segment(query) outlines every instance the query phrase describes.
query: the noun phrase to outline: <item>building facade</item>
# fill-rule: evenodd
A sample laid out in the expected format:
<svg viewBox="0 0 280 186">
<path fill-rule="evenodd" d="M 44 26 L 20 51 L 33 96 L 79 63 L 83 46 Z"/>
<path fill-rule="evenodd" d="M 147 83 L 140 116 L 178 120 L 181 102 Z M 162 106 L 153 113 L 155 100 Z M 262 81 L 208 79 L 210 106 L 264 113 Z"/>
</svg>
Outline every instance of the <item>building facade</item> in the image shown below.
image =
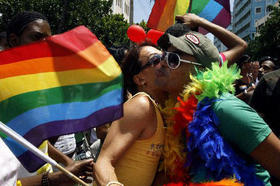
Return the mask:
<svg viewBox="0 0 280 186">
<path fill-rule="evenodd" d="M 264 19 L 262 19 L 268 15 L 270 11 L 268 8 L 269 5 L 274 5 L 276 4 L 278 0 L 235 0 L 234 3 L 233 11 L 232 16 L 232 31 L 236 34 L 243 39 L 247 41 L 254 38 L 257 30 L 256 28 L 260 21 L 261 20 L 263 20 L 262 23 L 263 23 Z"/>
<path fill-rule="evenodd" d="M 129 22 L 130 18 L 130 1 L 132 0 L 113 0 L 112 8 L 113 14 L 123 14 L 124 18 Z"/>
</svg>

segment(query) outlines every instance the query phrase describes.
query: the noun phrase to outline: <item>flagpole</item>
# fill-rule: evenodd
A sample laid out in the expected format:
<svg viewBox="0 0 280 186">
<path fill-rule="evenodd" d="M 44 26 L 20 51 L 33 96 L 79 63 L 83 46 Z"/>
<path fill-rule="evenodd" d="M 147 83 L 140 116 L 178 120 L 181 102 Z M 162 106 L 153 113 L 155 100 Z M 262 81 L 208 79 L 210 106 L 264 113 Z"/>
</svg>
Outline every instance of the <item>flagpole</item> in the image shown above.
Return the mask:
<svg viewBox="0 0 280 186">
<path fill-rule="evenodd" d="M 54 160 L 48 156 L 46 155 L 32 144 L 17 133 L 13 130 L 4 124 L 0 121 L 0 131 L 1 131 L 13 139 L 26 148 L 36 155 L 36 156 L 40 158 L 46 162 L 56 167 L 60 170 L 70 178 L 76 182 L 84 186 L 88 186 L 88 184 L 87 184 L 83 181 L 67 170 L 61 166 Z"/>
<path fill-rule="evenodd" d="M 192 0 L 190 0 L 189 8 L 188 9 L 188 13 L 191 13 L 192 5 Z"/>
</svg>

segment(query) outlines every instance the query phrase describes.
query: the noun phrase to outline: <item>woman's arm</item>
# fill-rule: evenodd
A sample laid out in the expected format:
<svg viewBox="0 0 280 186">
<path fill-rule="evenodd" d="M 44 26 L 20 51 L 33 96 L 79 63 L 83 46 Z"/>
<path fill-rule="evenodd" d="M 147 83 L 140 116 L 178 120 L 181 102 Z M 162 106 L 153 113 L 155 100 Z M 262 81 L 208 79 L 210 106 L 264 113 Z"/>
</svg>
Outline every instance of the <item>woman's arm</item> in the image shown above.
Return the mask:
<svg viewBox="0 0 280 186">
<path fill-rule="evenodd" d="M 120 119 L 113 122 L 110 128 L 104 143 L 101 150 L 100 154 L 94 166 L 95 174 L 95 179 L 99 185 L 105 185 L 111 181 L 118 181 L 118 179 L 115 172 L 114 167 L 117 162 L 121 157 L 133 144 L 143 133 L 148 126 L 154 124 L 156 125 L 156 115 L 153 104 L 146 96 L 139 95 L 132 99 L 128 101 L 124 104 L 124 116 Z"/>
</svg>

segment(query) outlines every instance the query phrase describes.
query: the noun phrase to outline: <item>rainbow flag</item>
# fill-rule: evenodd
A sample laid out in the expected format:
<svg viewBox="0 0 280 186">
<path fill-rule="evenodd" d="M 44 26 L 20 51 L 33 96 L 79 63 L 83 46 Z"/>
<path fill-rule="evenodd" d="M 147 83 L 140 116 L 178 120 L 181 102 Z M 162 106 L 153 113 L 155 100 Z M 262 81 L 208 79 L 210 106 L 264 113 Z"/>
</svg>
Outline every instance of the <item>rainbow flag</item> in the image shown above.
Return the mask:
<svg viewBox="0 0 280 186">
<path fill-rule="evenodd" d="M 80 26 L 68 32 L 50 37 L 43 41 L 36 43 L 11 49 L 0 53 L 0 120 L 25 138 L 37 147 L 46 139 L 55 136 L 83 131 L 116 120 L 122 116 L 122 75 L 121 70 L 114 59 L 93 33 L 83 26 Z M 27 169 L 32 172 L 39 168 L 44 162 L 18 144 L 10 138 L 2 134 L 1 136 L 16 156 Z"/>
<path fill-rule="evenodd" d="M 150 28 L 157 29 L 155 30 L 165 31 L 167 28 L 175 23 L 175 15 L 182 15 L 186 13 L 193 13 L 225 28 L 231 23 L 230 3 L 229 0 L 156 0 L 149 18 L 147 25 Z"/>
</svg>

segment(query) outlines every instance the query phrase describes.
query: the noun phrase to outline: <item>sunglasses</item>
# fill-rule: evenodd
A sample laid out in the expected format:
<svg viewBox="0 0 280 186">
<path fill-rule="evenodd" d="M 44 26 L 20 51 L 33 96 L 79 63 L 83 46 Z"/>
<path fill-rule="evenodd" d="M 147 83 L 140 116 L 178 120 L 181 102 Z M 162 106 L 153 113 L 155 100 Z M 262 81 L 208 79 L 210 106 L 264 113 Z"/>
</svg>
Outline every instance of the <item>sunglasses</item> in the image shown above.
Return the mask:
<svg viewBox="0 0 280 186">
<path fill-rule="evenodd" d="M 152 56 L 145 65 L 141 67 L 140 71 L 141 71 L 149 67 L 149 66 L 153 66 L 152 67 L 157 65 L 158 64 L 159 64 L 162 59 L 163 56 L 160 54 L 156 54 Z"/>
<path fill-rule="evenodd" d="M 170 69 L 176 69 L 180 66 L 181 62 L 182 62 L 194 65 L 201 66 L 203 66 L 199 63 L 194 62 L 187 60 L 181 59 L 179 55 L 177 53 L 171 52 L 164 52 L 164 54 L 163 55 L 159 54 L 156 54 L 148 60 L 148 61 L 145 65 L 141 67 L 140 71 L 141 71 L 149 67 L 150 66 L 155 66 L 161 62 L 159 61 L 165 60 L 167 64 Z"/>
<path fill-rule="evenodd" d="M 199 63 L 194 62 L 187 60 L 181 59 L 179 55 L 177 53 L 171 52 L 164 52 L 164 54 L 162 58 L 166 61 L 167 64 L 170 69 L 176 69 L 180 66 L 181 62 L 182 62 L 194 65 L 201 66 L 203 66 Z"/>
</svg>

